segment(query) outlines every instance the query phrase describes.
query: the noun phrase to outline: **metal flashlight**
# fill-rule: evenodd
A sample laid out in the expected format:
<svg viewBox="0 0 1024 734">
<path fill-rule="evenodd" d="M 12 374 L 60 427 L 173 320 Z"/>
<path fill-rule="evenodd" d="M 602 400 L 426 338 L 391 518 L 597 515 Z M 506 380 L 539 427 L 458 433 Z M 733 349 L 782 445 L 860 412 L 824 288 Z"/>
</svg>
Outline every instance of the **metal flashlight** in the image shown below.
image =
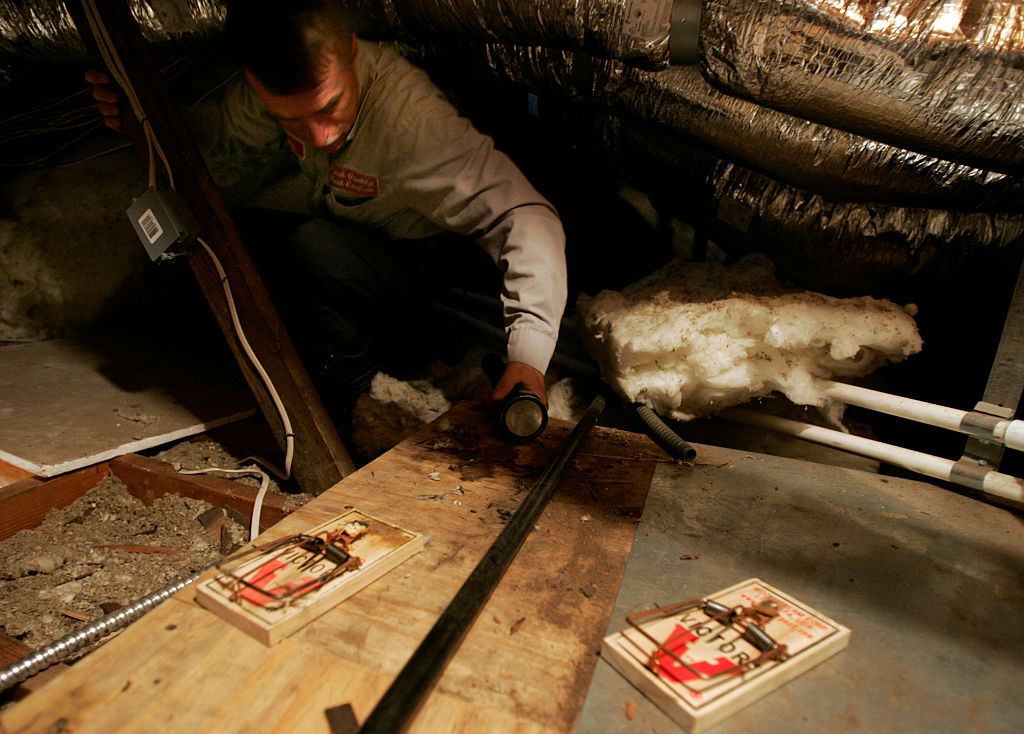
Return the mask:
<svg viewBox="0 0 1024 734">
<path fill-rule="evenodd" d="M 548 418 L 547 410 L 540 398 L 534 393 L 521 387 L 515 387 L 502 401 L 499 413 L 499 428 L 511 439 L 523 441 L 533 439 L 544 431 Z M 482 367 L 493 385 L 497 384 L 503 374 L 505 366 L 498 354 L 490 353 L 483 358 Z"/>
</svg>

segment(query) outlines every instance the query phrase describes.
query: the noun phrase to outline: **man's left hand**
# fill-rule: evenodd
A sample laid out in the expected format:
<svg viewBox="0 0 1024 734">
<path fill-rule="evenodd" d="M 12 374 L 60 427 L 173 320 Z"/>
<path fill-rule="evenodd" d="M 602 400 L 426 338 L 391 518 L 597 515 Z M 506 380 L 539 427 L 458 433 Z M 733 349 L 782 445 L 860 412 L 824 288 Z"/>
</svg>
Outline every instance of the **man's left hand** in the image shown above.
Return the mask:
<svg viewBox="0 0 1024 734">
<path fill-rule="evenodd" d="M 491 394 L 491 401 L 500 402 L 518 385 L 535 394 L 547 408 L 548 404 L 543 373 L 528 364 L 521 362 L 511 361 L 506 364 L 504 372 Z"/>
</svg>

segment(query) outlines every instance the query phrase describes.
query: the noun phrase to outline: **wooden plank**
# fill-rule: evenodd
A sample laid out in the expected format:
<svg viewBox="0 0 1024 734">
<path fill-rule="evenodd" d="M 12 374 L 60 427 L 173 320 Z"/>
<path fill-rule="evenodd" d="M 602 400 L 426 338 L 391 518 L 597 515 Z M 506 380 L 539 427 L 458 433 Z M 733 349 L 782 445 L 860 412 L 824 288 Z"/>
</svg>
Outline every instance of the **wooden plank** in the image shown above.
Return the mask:
<svg viewBox="0 0 1024 734">
<path fill-rule="evenodd" d="M 215 506 L 227 507 L 238 511 L 247 516 L 252 514 L 258 488 L 210 475 L 179 475 L 169 463 L 137 455 L 131 454 L 110 461 L 110 471 L 124 482 L 130 493 L 148 505 L 158 498 L 168 494 L 176 494 L 206 501 Z M 278 522 L 288 514 L 283 495 L 269 493 L 264 496 L 261 512 L 261 525 L 268 526 Z"/>
<path fill-rule="evenodd" d="M 0 460 L 0 487 L 8 486 L 15 483 L 35 476 L 32 472 L 22 468 Z"/>
<path fill-rule="evenodd" d="M 319 493 L 355 468 L 330 420 L 246 250 L 230 216 L 143 37 L 126 4 L 117 0 L 97 0 L 96 6 L 112 37 L 118 39 L 118 52 L 124 56 L 127 75 L 175 176 L 176 190 L 183 195 L 198 224 L 203 237 L 223 266 L 248 342 L 273 383 L 287 409 L 296 441 L 292 471 L 305 491 Z M 235 331 L 221 276 L 205 252 L 189 257 L 189 263 L 238 362 L 282 448 L 285 443 L 285 431 L 272 399 L 252 365 Z M 96 46 L 79 0 L 66 4 L 89 50 Z M 135 145 L 145 163 L 149 162 L 144 142 L 136 138 Z"/>
<path fill-rule="evenodd" d="M 59 722 L 77 732 L 178 730 L 199 732 L 329 731 L 324 709 L 348 703 L 363 721 L 499 532 L 504 518 L 565 441 L 572 425 L 554 419 L 540 440 L 515 446 L 496 437 L 492 416 L 478 405 L 462 403 L 436 422 L 286 517 L 263 540 L 307 529 L 353 508 L 425 535 L 424 550 L 271 649 L 194 604 L 192 588 L 184 591 L 76 665 L 57 683 L 0 713 L 4 733 L 44 729 Z M 413 732 L 570 732 L 575 726 L 624 569 L 655 464 L 667 458 L 646 436 L 595 427 L 538 523 L 411 726 Z"/>
<path fill-rule="evenodd" d="M 21 530 L 34 527 L 40 524 L 48 511 L 67 506 L 93 488 L 103 479 L 109 476 L 108 464 L 102 463 L 44 482 L 33 479 L 27 479 L 0 489 L 0 540 L 6 539 Z"/>
<path fill-rule="evenodd" d="M 64 672 L 69 667 L 61 663 L 56 663 L 24 681 L 16 686 L 0 694 L 0 704 L 9 701 L 16 701 L 24 698 Z M 13 664 L 33 652 L 33 648 L 14 638 L 0 630 L 0 668 Z"/>
</svg>

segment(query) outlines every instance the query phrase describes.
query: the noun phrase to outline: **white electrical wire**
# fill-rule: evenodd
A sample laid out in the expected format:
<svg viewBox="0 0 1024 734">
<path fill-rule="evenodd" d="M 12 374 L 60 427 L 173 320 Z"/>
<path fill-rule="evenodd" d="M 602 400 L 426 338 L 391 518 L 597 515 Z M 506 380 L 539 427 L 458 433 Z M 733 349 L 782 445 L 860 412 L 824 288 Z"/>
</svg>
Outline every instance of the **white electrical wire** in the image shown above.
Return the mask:
<svg viewBox="0 0 1024 734">
<path fill-rule="evenodd" d="M 155 157 L 159 157 L 164 165 L 170 190 L 175 188 L 173 176 L 170 165 L 134 90 L 116 48 L 105 26 L 93 0 L 83 0 L 83 8 L 100 52 L 113 78 L 125 95 L 136 117 L 140 122 L 147 141 L 150 187 L 156 187 Z M 294 434 L 286 408 L 269 376 L 251 347 L 241 325 L 227 275 L 218 257 L 201 236 L 196 238 L 210 257 L 221 280 L 233 326 L 241 346 L 264 384 L 281 419 L 286 441 L 285 464 L 283 472 L 277 470 L 271 465 L 264 463 L 284 480 L 290 478 L 294 447 Z M 255 500 L 250 531 L 250 540 L 255 539 L 259 532 L 259 520 L 263 501 L 270 479 L 262 470 L 212 468 L 182 472 L 190 474 L 222 471 L 230 473 L 258 473 L 262 476 L 260 489 Z"/>
<path fill-rule="evenodd" d="M 241 325 L 227 275 L 218 257 L 202 237 L 196 239 L 209 255 L 221 280 L 232 322 L 242 348 L 263 382 L 281 418 L 286 442 L 285 466 L 281 475 L 284 480 L 289 479 L 294 451 L 294 436 L 289 416 L 281 398 L 269 376 L 251 347 Z M 253 539 L 258 532 L 258 519 L 263 498 L 264 491 L 261 491 L 254 506 L 254 518 L 251 529 Z"/>
<path fill-rule="evenodd" d="M 148 181 L 150 187 L 156 187 L 155 160 L 156 155 L 163 162 L 168 179 L 168 184 L 171 189 L 175 189 L 172 171 L 167 158 L 154 133 L 138 97 L 135 93 L 116 47 L 93 0 L 83 0 L 82 6 L 97 44 L 98 49 L 114 81 L 121 89 L 129 103 L 136 118 L 141 124 L 147 143 L 149 158 L 149 170 Z"/>
<path fill-rule="evenodd" d="M 250 541 L 254 541 L 260 532 L 260 518 L 262 504 L 270 482 L 269 475 L 258 467 L 257 465 L 251 468 L 231 469 L 219 467 L 211 467 L 193 470 L 185 470 L 179 469 L 177 473 L 190 475 L 220 472 L 231 474 L 260 475 L 261 483 L 255 499 L 250 528 Z"/>
</svg>

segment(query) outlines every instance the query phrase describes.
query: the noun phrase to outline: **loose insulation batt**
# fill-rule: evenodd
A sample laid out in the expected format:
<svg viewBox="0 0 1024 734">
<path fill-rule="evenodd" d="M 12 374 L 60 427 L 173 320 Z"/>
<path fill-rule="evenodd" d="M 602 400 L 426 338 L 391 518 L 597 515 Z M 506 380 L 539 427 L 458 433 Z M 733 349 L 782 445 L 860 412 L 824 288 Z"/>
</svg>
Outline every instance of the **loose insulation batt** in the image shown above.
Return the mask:
<svg viewBox="0 0 1024 734">
<path fill-rule="evenodd" d="M 778 391 L 797 404 L 822 406 L 825 401 L 817 379 L 866 375 L 887 362 L 898 362 L 921 350 L 922 342 L 909 311 L 889 301 L 863 297 L 841 299 L 814 292 L 787 290 L 776 280 L 772 263 L 766 256 L 756 253 L 731 266 L 675 260 L 622 291 L 604 291 L 593 297 L 582 295 L 577 302 L 585 340 L 605 379 L 626 401 L 645 404 L 660 415 L 682 421 L 713 415 L 718 410 Z"/>
</svg>

